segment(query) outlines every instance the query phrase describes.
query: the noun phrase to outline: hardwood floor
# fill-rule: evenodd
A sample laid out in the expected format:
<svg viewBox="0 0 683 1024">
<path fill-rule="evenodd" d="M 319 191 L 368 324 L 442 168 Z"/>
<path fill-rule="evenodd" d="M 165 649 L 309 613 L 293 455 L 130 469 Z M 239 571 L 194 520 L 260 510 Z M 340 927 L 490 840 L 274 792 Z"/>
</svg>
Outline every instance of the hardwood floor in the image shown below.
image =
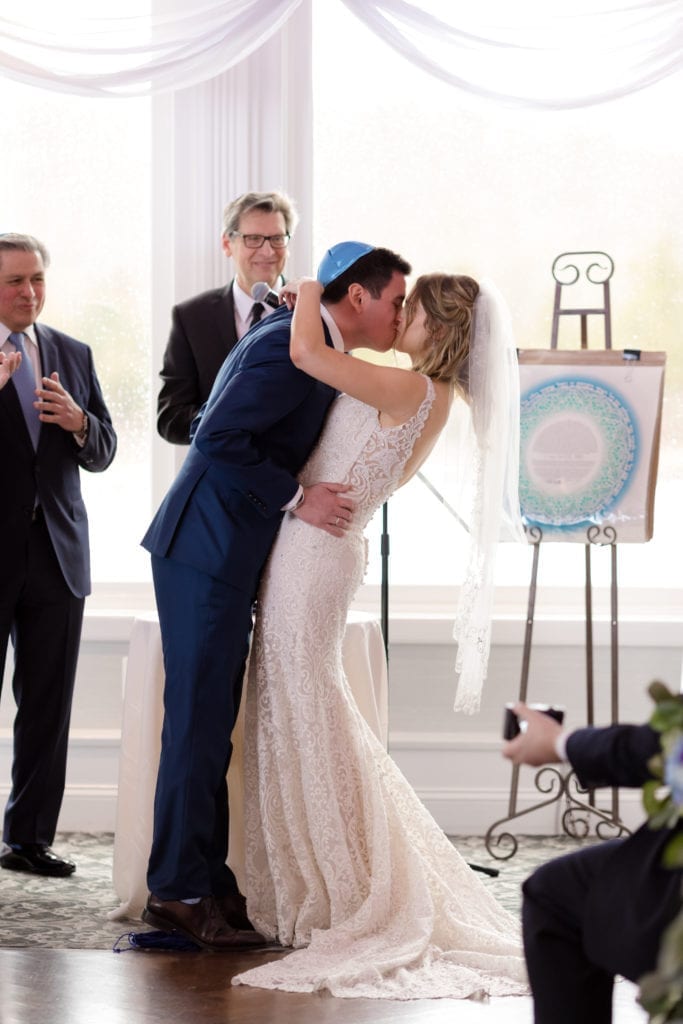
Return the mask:
<svg viewBox="0 0 683 1024">
<path fill-rule="evenodd" d="M 527 998 L 492 999 L 487 1005 L 447 999 L 404 1002 L 360 999 L 336 999 L 326 995 L 271 992 L 228 984 L 232 975 L 260 962 L 256 954 L 222 956 L 208 953 L 172 953 L 129 951 L 117 955 L 105 950 L 0 949 L 0 1021 L 4 1024 L 188 1024 L 456 1024 L 532 1024 L 531 1000 Z M 644 1024 L 647 1018 L 635 1003 L 635 987 L 621 982 L 616 990 L 614 1024 Z"/>
</svg>

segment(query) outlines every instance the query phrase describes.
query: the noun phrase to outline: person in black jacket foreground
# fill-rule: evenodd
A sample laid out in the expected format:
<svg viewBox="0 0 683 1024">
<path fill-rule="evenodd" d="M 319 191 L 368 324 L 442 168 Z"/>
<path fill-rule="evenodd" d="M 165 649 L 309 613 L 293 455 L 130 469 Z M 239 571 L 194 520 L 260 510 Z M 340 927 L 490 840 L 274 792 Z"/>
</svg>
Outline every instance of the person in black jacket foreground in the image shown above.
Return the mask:
<svg viewBox="0 0 683 1024">
<path fill-rule="evenodd" d="M 681 827 L 678 820 L 673 828 L 653 829 L 647 822 L 627 838 L 601 842 L 545 863 L 523 885 L 523 930 L 525 953 L 534 1002 L 535 1024 L 609 1024 L 612 1019 L 612 992 L 616 974 L 635 982 L 654 969 L 663 932 L 681 908 L 681 869 L 663 867 L 663 849 Z M 639 787 L 653 778 L 652 759 L 661 753 L 660 733 L 648 724 L 581 728 L 568 733 L 552 718 L 521 703 L 513 707 L 524 729 L 504 746 L 502 754 L 516 764 L 540 765 L 567 760 L 585 789 L 607 786 Z"/>
</svg>

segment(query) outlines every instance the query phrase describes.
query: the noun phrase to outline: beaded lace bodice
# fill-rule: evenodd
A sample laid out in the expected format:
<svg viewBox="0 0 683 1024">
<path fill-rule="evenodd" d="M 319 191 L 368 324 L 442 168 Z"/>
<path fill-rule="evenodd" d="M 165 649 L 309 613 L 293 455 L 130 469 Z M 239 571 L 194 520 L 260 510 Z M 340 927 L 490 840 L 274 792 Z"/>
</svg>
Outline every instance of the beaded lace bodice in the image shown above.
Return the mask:
<svg viewBox="0 0 683 1024">
<path fill-rule="evenodd" d="M 417 413 L 402 427 L 381 429 L 376 411 L 344 395 L 334 401 L 321 440 L 302 473 L 303 483 L 345 481 L 356 503 L 353 527 L 340 539 L 287 515 L 262 578 L 247 686 L 243 767 L 246 884 L 249 916 L 259 931 L 297 949 L 288 956 L 238 975 L 232 983 L 297 991 L 330 990 L 334 995 L 402 999 L 436 996 L 467 997 L 485 992 L 500 995 L 525 991 L 525 972 L 516 922 L 496 902 L 438 827 L 358 711 L 342 667 L 342 644 L 349 605 L 366 568 L 363 527 L 398 484 L 434 401 L 434 385 L 426 378 L 426 395 Z"/>
<path fill-rule="evenodd" d="M 348 484 L 348 491 L 355 501 L 354 529 L 363 531 L 377 509 L 393 492 L 399 484 L 404 468 L 423 429 L 434 401 L 434 384 L 425 376 L 426 388 L 425 398 L 414 416 L 399 427 L 380 428 L 377 410 L 346 395 L 341 395 L 336 399 L 328 416 L 323 437 L 308 461 L 301 476 L 302 483 L 308 485 L 317 481 L 342 481 Z"/>
</svg>

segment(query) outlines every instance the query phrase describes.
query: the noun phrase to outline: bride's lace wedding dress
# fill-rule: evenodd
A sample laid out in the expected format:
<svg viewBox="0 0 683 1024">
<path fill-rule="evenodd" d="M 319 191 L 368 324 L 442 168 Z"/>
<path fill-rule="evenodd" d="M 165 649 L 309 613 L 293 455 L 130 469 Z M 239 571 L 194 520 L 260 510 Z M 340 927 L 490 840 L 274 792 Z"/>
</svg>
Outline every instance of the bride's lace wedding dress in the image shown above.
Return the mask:
<svg viewBox="0 0 683 1024">
<path fill-rule="evenodd" d="M 249 917 L 261 933 L 297 950 L 289 955 L 236 976 L 233 983 L 293 991 L 329 990 L 335 996 L 401 999 L 516 994 L 527 990 L 517 922 L 500 907 L 437 825 L 357 710 L 342 669 L 341 647 L 349 605 L 365 571 L 366 547 L 363 531 L 376 509 L 396 488 L 434 400 L 434 385 L 425 377 L 427 394 L 416 415 L 400 427 L 380 428 L 377 411 L 343 394 L 334 401 L 322 438 L 304 470 L 302 482 L 345 481 L 356 503 L 353 525 L 341 539 L 287 516 L 272 551 L 260 590 L 246 699 L 244 780 L 246 882 Z"/>
</svg>

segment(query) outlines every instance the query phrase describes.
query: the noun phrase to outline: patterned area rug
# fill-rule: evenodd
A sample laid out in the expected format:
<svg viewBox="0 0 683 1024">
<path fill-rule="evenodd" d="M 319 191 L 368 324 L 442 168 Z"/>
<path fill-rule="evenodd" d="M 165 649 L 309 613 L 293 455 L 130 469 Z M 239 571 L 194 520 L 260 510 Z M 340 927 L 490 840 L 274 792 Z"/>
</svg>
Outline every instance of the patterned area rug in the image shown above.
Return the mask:
<svg viewBox="0 0 683 1024">
<path fill-rule="evenodd" d="M 119 937 L 131 931 L 147 930 L 141 922 L 109 921 L 107 915 L 120 904 L 112 888 L 113 834 L 64 833 L 57 836 L 54 845 L 55 852 L 76 862 L 77 869 L 74 875 L 64 879 L 43 878 L 29 874 L 0 869 L 0 948 L 110 949 Z M 520 910 L 520 884 L 534 867 L 548 859 L 577 848 L 582 842 L 565 837 L 519 837 L 519 849 L 509 861 L 494 860 L 486 851 L 482 837 L 459 837 L 452 840 L 468 863 L 499 869 L 498 878 L 479 875 L 502 905 L 515 914 Z"/>
</svg>

